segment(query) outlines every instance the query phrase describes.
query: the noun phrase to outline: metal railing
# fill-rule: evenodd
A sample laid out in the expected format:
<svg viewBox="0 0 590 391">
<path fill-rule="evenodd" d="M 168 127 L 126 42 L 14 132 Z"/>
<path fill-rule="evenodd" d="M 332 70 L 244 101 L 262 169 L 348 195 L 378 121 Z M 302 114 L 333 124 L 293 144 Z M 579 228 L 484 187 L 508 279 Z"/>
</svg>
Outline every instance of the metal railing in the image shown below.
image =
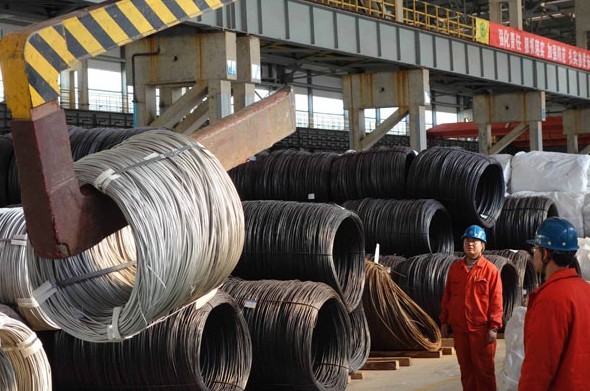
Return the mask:
<svg viewBox="0 0 590 391">
<path fill-rule="evenodd" d="M 424 1 L 414 0 L 403 0 L 401 10 L 397 9 L 395 0 L 306 0 L 308 1 L 348 11 L 392 21 L 401 21 L 406 24 L 414 26 L 422 29 L 431 30 L 447 35 L 469 40 L 476 41 L 476 18 L 470 15 L 442 7 L 434 5 Z M 396 15 L 401 14 L 401 18 L 396 19 Z"/>
</svg>

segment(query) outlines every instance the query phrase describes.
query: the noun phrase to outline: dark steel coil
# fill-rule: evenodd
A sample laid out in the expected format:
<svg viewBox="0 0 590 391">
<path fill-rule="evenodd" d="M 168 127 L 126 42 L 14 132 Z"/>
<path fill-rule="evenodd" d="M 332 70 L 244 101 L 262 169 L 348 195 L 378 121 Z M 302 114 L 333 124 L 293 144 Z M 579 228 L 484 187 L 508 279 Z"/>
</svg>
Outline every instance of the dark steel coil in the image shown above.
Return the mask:
<svg viewBox="0 0 590 391">
<path fill-rule="evenodd" d="M 483 255 L 487 257 L 490 254 L 502 256 L 510 260 L 511 263 L 516 267 L 518 275 L 518 284 L 523 290 L 523 299 L 535 289 L 539 284 L 539 278 L 533 263 L 533 257 L 528 251 L 522 250 L 486 250 Z"/>
<path fill-rule="evenodd" d="M 367 198 L 401 199 L 405 198 L 406 190 L 406 179 L 409 168 L 416 154 L 410 147 L 396 146 L 386 149 L 380 149 L 351 153 L 346 153 L 341 155 L 333 161 L 330 173 L 330 180 L 332 199 L 337 202 Z"/>
<path fill-rule="evenodd" d="M 327 285 L 315 282 L 262 280 L 258 281 L 246 281 L 232 278 L 225 282 L 222 289 L 232 295 L 242 307 L 252 337 L 253 351 L 252 369 L 248 386 L 248 390 L 344 390 L 347 385 L 347 377 L 349 372 L 350 328 L 349 316 L 338 295 Z"/>
<path fill-rule="evenodd" d="M 256 199 L 257 179 L 257 172 L 259 165 L 258 160 L 248 161 L 231 169 L 228 173 L 237 190 L 241 200 L 243 201 Z"/>
<path fill-rule="evenodd" d="M 417 350 L 435 351 L 441 348 L 441 333 L 435 321 L 422 309 L 389 277 L 389 273 L 386 267 L 367 260 L 366 265 L 366 286 L 363 296 L 363 305 L 366 309 L 366 313 L 372 340 L 372 345 L 371 349 L 376 351 Z"/>
<path fill-rule="evenodd" d="M 398 276 L 398 284 L 408 296 L 418 304 L 434 321 L 439 322 L 439 316 L 441 308 L 441 302 L 445 287 L 448 271 L 453 262 L 457 259 L 454 254 L 426 254 L 408 258 L 406 262 L 401 263 L 395 268 L 395 272 Z"/>
<path fill-rule="evenodd" d="M 490 157 L 456 148 L 433 147 L 421 152 L 413 161 L 408 174 L 407 187 L 408 197 L 418 199 L 434 198 L 440 201 L 448 210 L 453 220 L 465 226 L 476 224 L 486 227 L 491 227 L 499 216 L 501 212 L 504 199 L 504 180 L 502 167 L 500 163 Z"/>
<path fill-rule="evenodd" d="M 266 279 L 290 280 L 295 279 L 323 282 L 329 285 L 340 294 L 348 310 L 352 311 L 361 300 L 364 281 L 364 237 L 361 222 L 357 215 L 336 205 L 303 203 L 284 201 L 243 201 L 246 229 L 246 235 L 243 253 L 232 275 L 249 280 Z"/>
<path fill-rule="evenodd" d="M 53 371 L 55 390 L 182 390 L 244 390 L 249 376 L 252 358 L 252 347 L 247 325 L 233 299 L 223 292 L 219 292 L 207 303 L 197 310 L 194 304 L 189 306 L 133 337 L 120 343 L 90 343 L 75 338 L 61 331 L 53 333 L 44 333 L 44 344 L 49 346 L 50 361 Z"/>
<path fill-rule="evenodd" d="M 357 307 L 349 315 L 351 324 L 350 349 L 349 351 L 350 355 L 349 362 L 350 368 L 350 372 L 354 372 L 362 367 L 368 359 L 371 347 L 371 340 L 369 327 L 363 305 L 361 301 Z"/>
<path fill-rule="evenodd" d="M 291 150 L 282 150 L 274 152 L 259 160 L 256 172 L 256 178 L 255 195 L 256 199 L 325 202 L 331 201 L 330 186 L 330 168 L 337 155 L 333 153 L 313 153 Z"/>
<path fill-rule="evenodd" d="M 505 326 L 512 315 L 514 308 L 521 305 L 522 301 L 522 289 L 519 285 L 519 278 L 517 270 L 514 264 L 507 258 L 498 255 L 486 254 L 485 257 L 497 267 L 500 272 L 500 275 L 502 283 L 503 301 L 503 327 Z"/>
<path fill-rule="evenodd" d="M 493 249 L 519 249 L 530 250 L 531 246 L 526 241 L 534 237 L 538 227 L 546 218 L 559 216 L 557 208 L 553 201 L 547 197 L 539 196 L 533 196 L 531 197 L 507 197 L 503 206 L 501 214 L 493 227 L 487 230 L 488 236 L 488 248 Z"/>
<path fill-rule="evenodd" d="M 419 254 L 438 252 L 451 252 L 453 248 L 452 226 L 450 218 L 444 206 L 435 200 L 389 200 L 366 199 L 354 201 L 347 201 L 342 204 L 344 207 L 357 213 L 363 223 L 365 235 L 365 251 L 374 253 L 376 244 L 380 244 L 380 250 L 382 254 L 411 256 Z"/>
</svg>

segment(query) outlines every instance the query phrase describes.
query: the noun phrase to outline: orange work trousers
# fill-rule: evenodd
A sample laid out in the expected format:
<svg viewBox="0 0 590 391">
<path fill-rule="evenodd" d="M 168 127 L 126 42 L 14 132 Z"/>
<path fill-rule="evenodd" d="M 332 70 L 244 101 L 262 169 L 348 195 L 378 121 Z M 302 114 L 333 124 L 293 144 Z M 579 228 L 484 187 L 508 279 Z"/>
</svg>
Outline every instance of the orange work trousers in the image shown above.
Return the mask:
<svg viewBox="0 0 590 391">
<path fill-rule="evenodd" d="M 487 341 L 488 330 L 471 332 L 453 332 L 454 342 L 461 373 L 461 380 L 464 391 L 496 391 L 496 383 L 494 359 L 496 348 L 496 342 L 488 344 Z"/>
</svg>

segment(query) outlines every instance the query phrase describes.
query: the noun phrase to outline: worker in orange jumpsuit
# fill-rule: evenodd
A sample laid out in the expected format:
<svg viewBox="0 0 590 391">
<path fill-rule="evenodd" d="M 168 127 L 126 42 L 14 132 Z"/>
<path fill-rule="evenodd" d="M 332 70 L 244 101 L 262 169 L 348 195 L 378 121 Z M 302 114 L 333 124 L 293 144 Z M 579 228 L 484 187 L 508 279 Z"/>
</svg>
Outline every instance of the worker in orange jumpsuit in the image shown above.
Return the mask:
<svg viewBox="0 0 590 391">
<path fill-rule="evenodd" d="M 499 272 L 496 266 L 482 256 L 486 241 L 485 231 L 477 225 L 469 226 L 463 235 L 463 242 L 465 257 L 458 260 L 452 264 L 448 272 L 446 285 L 442 299 L 440 316 L 442 337 L 447 337 L 449 333 L 449 326 L 452 328 L 456 352 L 461 372 L 461 380 L 464 391 L 496 391 L 496 384 L 494 358 L 495 359 L 497 330 L 502 326 L 503 305 L 502 298 L 502 285 Z"/>
<path fill-rule="evenodd" d="M 590 285 L 578 276 L 574 266 L 576 262 L 575 254 L 578 247 L 577 236 L 574 226 L 568 221 L 561 218 L 551 218 L 546 220 L 539 226 L 534 240 L 529 241 L 533 246 L 533 261 L 536 271 L 545 275 L 545 282 L 530 295 L 524 326 L 524 341 L 525 355 L 521 371 L 518 391 L 544 391 L 548 390 L 571 391 L 583 391 L 590 390 Z"/>
</svg>

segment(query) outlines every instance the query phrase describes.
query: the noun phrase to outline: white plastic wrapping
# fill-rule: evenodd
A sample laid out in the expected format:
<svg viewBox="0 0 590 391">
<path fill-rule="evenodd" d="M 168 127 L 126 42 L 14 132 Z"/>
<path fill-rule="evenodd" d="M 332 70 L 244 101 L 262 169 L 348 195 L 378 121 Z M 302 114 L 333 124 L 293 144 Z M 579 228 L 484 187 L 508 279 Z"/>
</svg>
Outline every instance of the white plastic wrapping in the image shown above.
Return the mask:
<svg viewBox="0 0 590 391">
<path fill-rule="evenodd" d="M 524 354 L 524 323 L 526 312 L 526 307 L 519 306 L 515 308 L 512 316 L 506 326 L 504 334 L 506 349 L 506 354 L 502 370 L 499 377 L 499 391 L 517 391 Z"/>
<path fill-rule="evenodd" d="M 587 191 L 588 183 L 588 176 L 590 172 L 590 156 L 552 152 L 533 151 L 527 153 L 521 152 L 517 153 L 511 161 L 512 167 L 510 193 L 525 191 L 553 191 L 570 192 Z"/>
<path fill-rule="evenodd" d="M 587 281 L 590 281 L 590 238 L 578 238 L 579 249 L 576 254 L 578 260 L 580 265 L 581 273 L 581 277 Z"/>
<path fill-rule="evenodd" d="M 495 154 L 490 156 L 495 158 L 502 166 L 505 185 L 505 193 L 509 193 L 508 192 L 510 188 L 509 184 L 511 179 L 511 163 L 513 156 L 509 154 Z"/>
<path fill-rule="evenodd" d="M 523 192 L 513 193 L 512 196 L 544 196 L 550 198 L 555 204 L 558 210 L 559 216 L 566 219 L 572 223 L 576 230 L 578 237 L 584 237 L 585 233 L 584 216 L 583 212 L 585 204 L 587 192 L 541 192 L 521 191 Z"/>
</svg>

